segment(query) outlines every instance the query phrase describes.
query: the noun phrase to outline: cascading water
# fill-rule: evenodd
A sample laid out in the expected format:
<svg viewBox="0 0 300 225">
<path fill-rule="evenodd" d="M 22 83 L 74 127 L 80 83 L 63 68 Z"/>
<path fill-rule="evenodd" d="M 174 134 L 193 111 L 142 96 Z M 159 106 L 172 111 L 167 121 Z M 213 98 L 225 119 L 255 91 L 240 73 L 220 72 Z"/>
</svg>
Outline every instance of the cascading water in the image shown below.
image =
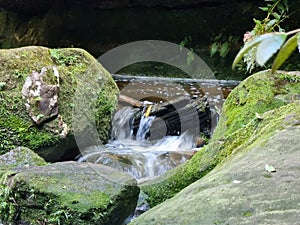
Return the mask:
<svg viewBox="0 0 300 225">
<path fill-rule="evenodd" d="M 147 134 L 151 129 L 151 123 L 155 118 L 154 116 L 142 117 L 140 121 L 139 128 L 135 138 L 133 135 L 132 127 L 133 117 L 137 110 L 130 107 L 123 107 L 116 112 L 113 119 L 112 140 L 104 146 L 93 146 L 86 149 L 86 154 L 78 160 L 104 164 L 113 167 L 130 174 L 140 181 L 147 180 L 160 175 L 184 162 L 192 156 L 193 138 L 186 133 L 184 133 L 179 136 L 167 136 L 159 140 L 152 142 L 146 140 Z"/>
<path fill-rule="evenodd" d="M 193 148 L 195 143 L 194 136 L 189 133 L 189 130 L 185 130 L 179 127 L 180 131 L 174 130 L 168 130 L 170 123 L 165 123 L 168 116 L 155 117 L 143 112 L 138 124 L 135 121 L 135 114 L 141 110 L 138 108 L 129 107 L 122 105 L 115 114 L 112 123 L 112 127 L 111 140 L 104 146 L 92 146 L 86 149 L 84 155 L 78 160 L 104 164 L 128 173 L 132 175 L 141 182 L 160 175 L 184 162 L 190 158 L 194 152 Z M 230 91 L 239 82 L 233 81 L 202 80 L 186 79 L 180 80 L 173 78 L 172 80 L 159 78 L 132 77 L 115 75 L 115 78 L 122 93 L 134 99 L 142 99 L 146 96 L 145 100 L 161 104 L 163 99 L 167 99 L 171 101 L 181 96 L 187 96 L 191 99 L 199 99 L 205 95 L 210 105 L 211 124 L 210 131 L 212 132 L 217 122 L 221 107 L 226 97 Z M 175 105 L 179 116 L 182 120 L 180 125 L 187 126 L 184 122 L 188 118 L 192 121 L 187 127 L 191 128 L 197 127 L 195 122 L 201 118 L 190 118 L 191 115 L 183 109 L 182 111 L 178 110 L 178 105 Z M 178 136 L 165 136 L 166 134 L 175 135 L 181 134 Z M 158 98 L 153 98 L 153 96 L 161 96 Z M 172 120 L 172 124 L 177 121 Z"/>
</svg>

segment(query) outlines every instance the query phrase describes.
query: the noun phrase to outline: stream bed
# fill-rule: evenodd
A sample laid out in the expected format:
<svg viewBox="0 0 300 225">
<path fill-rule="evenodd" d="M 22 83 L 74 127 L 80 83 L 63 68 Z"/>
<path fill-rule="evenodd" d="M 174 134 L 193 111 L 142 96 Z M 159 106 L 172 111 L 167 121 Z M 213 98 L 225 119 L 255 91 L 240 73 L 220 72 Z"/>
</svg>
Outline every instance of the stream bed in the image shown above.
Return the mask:
<svg viewBox="0 0 300 225">
<path fill-rule="evenodd" d="M 160 131 L 163 135 L 157 136 L 158 131 L 152 130 L 151 126 L 154 120 L 160 123 L 164 123 L 163 119 L 153 116 L 143 116 L 140 121 L 137 133 L 133 135 L 133 121 L 137 111 L 142 110 L 123 101 L 119 101 L 119 106 L 113 118 L 112 125 L 111 139 L 106 145 L 89 147 L 84 155 L 79 158 L 79 161 L 85 161 L 107 165 L 128 173 L 136 178 L 140 183 L 158 176 L 190 159 L 195 152 L 199 150 L 195 140 L 200 133 L 191 133 L 188 128 L 175 135 L 166 135 L 164 130 Z M 203 80 L 172 78 L 146 77 L 140 76 L 113 75 L 114 78 L 120 90 L 120 94 L 127 96 L 140 102 L 147 105 L 161 104 L 165 102 L 171 102 L 175 99 L 184 96 L 190 98 L 191 100 L 206 97 L 209 104 L 209 108 L 211 112 L 211 128 L 210 133 L 212 133 L 217 123 L 223 102 L 231 91 L 239 82 L 237 81 L 213 80 Z M 147 132 L 152 134 L 147 136 Z"/>
</svg>

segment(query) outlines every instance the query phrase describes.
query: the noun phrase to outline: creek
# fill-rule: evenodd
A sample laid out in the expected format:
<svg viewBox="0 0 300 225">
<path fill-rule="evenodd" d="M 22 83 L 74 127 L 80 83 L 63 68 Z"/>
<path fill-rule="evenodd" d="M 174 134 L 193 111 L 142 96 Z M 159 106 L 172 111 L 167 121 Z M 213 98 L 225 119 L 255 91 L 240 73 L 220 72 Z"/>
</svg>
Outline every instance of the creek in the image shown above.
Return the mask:
<svg viewBox="0 0 300 225">
<path fill-rule="evenodd" d="M 214 80 L 201 80 L 189 79 L 148 77 L 136 76 L 114 75 L 114 78 L 120 90 L 121 95 L 127 96 L 141 103 L 143 107 L 135 107 L 119 99 L 119 106 L 114 116 L 112 123 L 111 140 L 105 145 L 89 147 L 84 155 L 79 158 L 79 161 L 85 161 L 107 165 L 128 173 L 136 178 L 139 183 L 153 178 L 159 176 L 181 164 L 192 157 L 193 154 L 202 148 L 197 148 L 197 139 L 200 131 L 196 128 L 196 133 L 190 130 L 195 130 L 193 126 L 184 127 L 181 123 L 181 129 L 169 135 L 168 129 L 163 117 L 145 115 L 149 105 L 155 105 L 173 101 L 180 97 L 184 96 L 192 101 L 205 96 L 209 104 L 210 114 L 210 129 L 206 131 L 208 138 L 216 126 L 222 105 L 229 92 L 240 82 L 236 81 Z M 134 133 L 134 121 L 138 112 L 142 115 L 139 121 L 137 130 Z M 160 125 L 159 129 L 155 129 L 155 123 Z M 197 120 L 191 122 L 197 126 Z M 195 120 L 195 117 L 191 117 L 190 120 Z M 178 120 L 184 120 L 179 116 Z"/>
</svg>

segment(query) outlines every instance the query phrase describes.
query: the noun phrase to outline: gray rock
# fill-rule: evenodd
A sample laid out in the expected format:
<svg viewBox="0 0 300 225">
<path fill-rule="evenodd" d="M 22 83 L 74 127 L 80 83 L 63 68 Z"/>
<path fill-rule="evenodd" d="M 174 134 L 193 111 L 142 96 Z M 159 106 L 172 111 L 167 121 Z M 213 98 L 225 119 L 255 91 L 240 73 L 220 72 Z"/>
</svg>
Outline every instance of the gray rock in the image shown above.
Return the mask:
<svg viewBox="0 0 300 225">
<path fill-rule="evenodd" d="M 188 224 L 186 225 L 212 224 L 298 224 L 300 217 L 300 197 L 299 193 L 300 189 L 300 142 L 299 138 L 300 132 L 300 126 L 279 131 L 270 138 L 264 139 L 240 153 L 233 156 L 223 164 L 219 166 L 206 176 L 185 189 L 173 198 L 152 209 L 138 217 L 132 224 L 161 224 Z M 276 168 L 276 173 L 271 173 L 265 171 L 265 165 L 266 163 Z"/>
<path fill-rule="evenodd" d="M 5 202 L 10 209 L 6 211 L 0 208 L 1 212 L 0 220 L 5 221 L 9 223 L 14 221 L 18 223 L 39 224 L 39 223 L 72 224 L 120 225 L 132 214 L 135 208 L 139 192 L 136 180 L 128 175 L 106 166 L 87 163 L 65 162 L 38 167 L 34 166 L 8 170 L 4 173 L 0 174 L 2 182 L 8 190 L 9 195 L 0 195 L 1 202 Z"/>
<path fill-rule="evenodd" d="M 0 156 L 0 168 L 10 168 L 14 167 L 33 166 L 42 166 L 47 164 L 46 161 L 37 154 L 25 147 L 19 147 L 12 150 L 7 153 Z"/>
</svg>

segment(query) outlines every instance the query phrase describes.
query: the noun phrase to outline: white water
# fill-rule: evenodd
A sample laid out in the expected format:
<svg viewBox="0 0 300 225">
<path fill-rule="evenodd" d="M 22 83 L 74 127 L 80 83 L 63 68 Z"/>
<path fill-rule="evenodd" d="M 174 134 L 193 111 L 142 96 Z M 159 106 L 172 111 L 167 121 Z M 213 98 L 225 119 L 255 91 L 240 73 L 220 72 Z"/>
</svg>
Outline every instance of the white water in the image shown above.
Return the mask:
<svg viewBox="0 0 300 225">
<path fill-rule="evenodd" d="M 151 127 L 151 123 L 155 117 L 151 116 L 147 117 L 142 117 L 136 137 L 133 137 L 132 132 L 132 118 L 136 110 L 128 107 L 124 107 L 118 110 L 113 119 L 112 140 L 104 146 L 94 146 L 90 147 L 85 150 L 86 154 L 78 160 L 104 164 L 113 167 L 130 174 L 141 181 L 153 178 L 160 175 L 186 161 L 192 156 L 193 138 L 186 133 L 184 133 L 179 136 L 166 136 L 163 138 L 154 142 L 150 142 L 146 140 L 146 136 Z"/>
</svg>

